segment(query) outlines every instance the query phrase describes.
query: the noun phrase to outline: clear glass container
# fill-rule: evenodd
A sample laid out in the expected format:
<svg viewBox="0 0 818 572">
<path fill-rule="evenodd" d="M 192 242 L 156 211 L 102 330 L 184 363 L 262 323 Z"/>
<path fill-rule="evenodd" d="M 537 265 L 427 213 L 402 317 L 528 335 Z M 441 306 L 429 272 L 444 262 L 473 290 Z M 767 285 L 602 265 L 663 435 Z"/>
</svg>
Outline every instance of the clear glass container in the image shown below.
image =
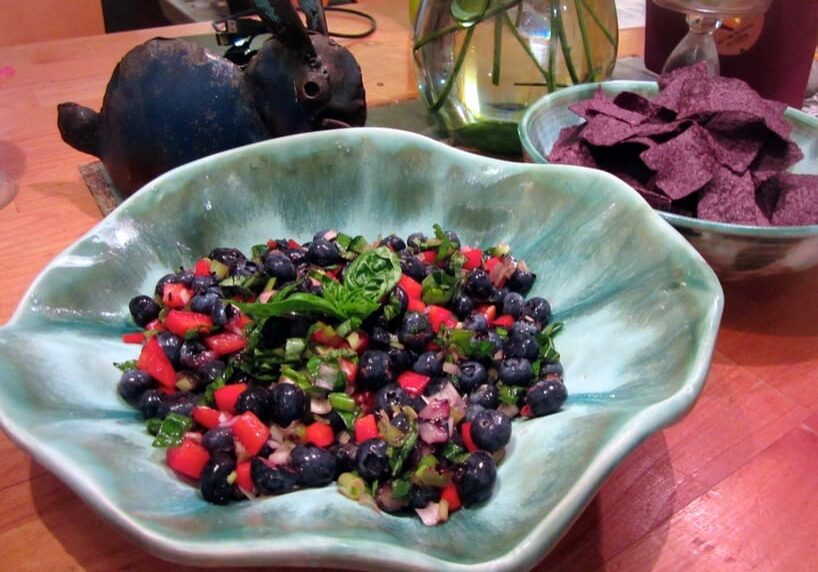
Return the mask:
<svg viewBox="0 0 818 572">
<path fill-rule="evenodd" d="M 494 153 L 520 153 L 517 125 L 527 107 L 542 96 L 561 87 L 608 79 L 615 65 L 618 42 L 618 27 L 614 0 L 422 0 L 414 30 L 413 55 L 420 92 L 430 109 L 437 114 L 457 144 Z"/>
</svg>

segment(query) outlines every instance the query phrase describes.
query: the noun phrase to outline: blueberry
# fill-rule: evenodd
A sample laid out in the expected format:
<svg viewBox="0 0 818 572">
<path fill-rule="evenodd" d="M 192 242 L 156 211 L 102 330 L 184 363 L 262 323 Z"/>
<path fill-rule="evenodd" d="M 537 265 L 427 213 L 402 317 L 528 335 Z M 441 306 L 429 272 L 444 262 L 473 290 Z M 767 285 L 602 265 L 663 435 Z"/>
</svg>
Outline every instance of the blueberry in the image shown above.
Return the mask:
<svg viewBox="0 0 818 572">
<path fill-rule="evenodd" d="M 555 380 L 543 380 L 536 383 L 530 387 L 526 393 L 525 399 L 531 410 L 534 416 L 541 416 L 550 414 L 559 410 L 567 399 L 567 391 L 565 386 L 562 382 Z"/>
<path fill-rule="evenodd" d="M 388 413 L 392 412 L 393 408 L 399 408 L 409 403 L 409 397 L 401 387 L 391 383 L 384 386 L 378 390 L 375 396 L 375 407 L 376 411 L 384 410 Z"/>
<path fill-rule="evenodd" d="M 506 358 L 501 361 L 498 370 L 499 380 L 508 385 L 521 386 L 527 386 L 533 377 L 533 370 L 530 360 L 523 358 Z"/>
<path fill-rule="evenodd" d="M 172 274 L 167 274 L 161 277 L 157 282 L 154 290 L 155 294 L 161 297 L 163 294 L 165 284 L 171 283 L 178 282 L 177 274 L 170 273 Z"/>
<path fill-rule="evenodd" d="M 298 478 L 298 473 L 289 467 L 271 467 L 255 456 L 251 461 L 251 479 L 258 493 L 262 495 L 279 495 L 293 490 L 296 486 Z"/>
<path fill-rule="evenodd" d="M 390 419 L 390 424 L 405 434 L 408 433 L 411 428 L 411 425 L 409 419 L 406 414 L 401 412 L 393 416 L 391 420 Z"/>
<path fill-rule="evenodd" d="M 218 360 L 214 360 L 201 365 L 196 371 L 202 381 L 206 384 L 213 382 L 224 373 L 226 367 L 225 363 Z"/>
<path fill-rule="evenodd" d="M 192 415 L 193 408 L 198 404 L 198 396 L 194 394 L 186 392 L 175 392 L 166 397 L 165 403 L 168 413 L 172 412 L 189 417 Z"/>
<path fill-rule="evenodd" d="M 535 321 L 542 325 L 547 324 L 551 316 L 551 307 L 548 301 L 541 297 L 532 297 L 527 302 L 523 314 L 530 317 Z"/>
<path fill-rule="evenodd" d="M 486 301 L 490 304 L 496 305 L 498 308 L 502 308 L 502 303 L 504 299 L 508 292 L 507 288 L 493 288 Z"/>
<path fill-rule="evenodd" d="M 382 387 L 393 380 L 393 375 L 390 358 L 386 352 L 378 350 L 367 350 L 361 356 L 359 361 L 356 381 L 362 388 L 375 390 Z"/>
<path fill-rule="evenodd" d="M 442 375 L 443 370 L 442 369 L 443 363 L 442 356 L 439 356 L 435 351 L 428 351 L 420 354 L 414 364 L 412 370 L 418 373 L 432 377 Z"/>
<path fill-rule="evenodd" d="M 389 303 L 395 310 L 394 317 L 388 321 L 388 325 L 397 322 L 406 312 L 408 305 L 408 296 L 405 290 L 401 287 L 395 287 L 389 297 Z"/>
<path fill-rule="evenodd" d="M 355 470 L 355 460 L 357 447 L 353 442 L 349 442 L 342 445 L 333 445 L 330 449 L 334 455 L 336 460 L 336 477 L 345 472 L 350 472 Z"/>
<path fill-rule="evenodd" d="M 530 291 L 536 278 L 535 274 L 527 270 L 522 268 L 519 265 L 507 282 L 506 285 L 509 290 L 525 295 Z"/>
<path fill-rule="evenodd" d="M 295 266 L 291 260 L 282 252 L 273 250 L 268 252 L 264 258 L 264 271 L 270 276 L 276 279 L 276 283 L 277 287 L 295 280 L 297 275 Z"/>
<path fill-rule="evenodd" d="M 222 299 L 217 299 L 214 304 L 211 310 L 210 315 L 215 326 L 223 326 L 233 318 L 235 314 L 234 306 Z"/>
<path fill-rule="evenodd" d="M 542 380 L 552 380 L 563 381 L 564 371 L 562 364 L 559 362 L 548 362 L 542 364 L 540 369 L 539 378 Z"/>
<path fill-rule="evenodd" d="M 449 307 L 451 310 L 459 319 L 464 320 L 470 315 L 474 308 L 474 301 L 467 295 L 461 293 L 456 295 L 455 295 L 449 303 Z"/>
<path fill-rule="evenodd" d="M 401 238 L 394 234 L 391 234 L 381 240 L 381 244 L 387 247 L 396 252 L 401 252 L 406 248 L 406 244 Z"/>
<path fill-rule="evenodd" d="M 272 349 L 282 347 L 285 343 L 288 336 L 287 318 L 273 317 L 266 320 L 262 326 L 261 343 L 261 347 L 268 349 Z"/>
<path fill-rule="evenodd" d="M 537 325 L 531 322 L 522 320 L 517 320 L 511 327 L 509 331 L 509 336 L 512 338 L 522 336 L 535 336 L 539 331 Z"/>
<path fill-rule="evenodd" d="M 393 373 L 398 373 L 411 368 L 411 367 L 416 359 L 415 355 L 411 352 L 403 348 L 391 347 L 387 350 Z"/>
<path fill-rule="evenodd" d="M 332 230 L 333 229 L 325 228 L 314 233 L 312 240 L 327 239 L 325 240 L 332 241 L 336 235 L 337 237 L 337 232 Z"/>
<path fill-rule="evenodd" d="M 500 450 L 509 442 L 512 429 L 511 422 L 508 416 L 501 412 L 496 410 L 486 409 L 475 416 L 472 422 L 470 431 L 473 442 L 479 448 L 486 451 L 493 452 Z"/>
<path fill-rule="evenodd" d="M 179 364 L 186 369 L 197 370 L 209 362 L 216 360 L 216 356 L 200 341 L 193 339 L 182 342 L 179 352 Z"/>
<path fill-rule="evenodd" d="M 429 397 L 435 395 L 441 391 L 449 381 L 447 377 L 432 377 L 431 379 L 424 389 L 423 395 Z"/>
<path fill-rule="evenodd" d="M 429 320 L 424 314 L 417 312 L 409 312 L 404 317 L 400 325 L 398 332 L 398 338 L 401 343 L 409 349 L 422 350 L 433 339 L 434 335 Z"/>
<path fill-rule="evenodd" d="M 387 454 L 387 444 L 383 439 L 377 438 L 372 438 L 359 443 L 356 455 L 356 467 L 359 474 L 363 479 L 370 482 L 388 475 L 390 469 Z"/>
<path fill-rule="evenodd" d="M 507 292 L 502 300 L 502 313 L 512 316 L 515 320 L 519 318 L 525 306 L 525 300 L 522 294 L 515 292 Z"/>
<path fill-rule="evenodd" d="M 159 333 L 156 337 L 157 341 L 168 359 L 175 368 L 178 368 L 180 357 L 180 353 L 184 340 L 182 337 L 167 331 Z"/>
<path fill-rule="evenodd" d="M 144 295 L 140 295 L 131 299 L 129 303 L 129 310 L 134 321 L 137 325 L 144 328 L 150 322 L 158 318 L 161 308 L 157 302 L 151 297 Z"/>
<path fill-rule="evenodd" d="M 340 253 L 338 246 L 335 242 L 331 242 L 321 238 L 311 242 L 307 250 L 307 260 L 312 263 L 319 266 L 324 267 L 333 265 L 341 261 Z"/>
<path fill-rule="evenodd" d="M 412 508 L 423 508 L 432 502 L 439 502 L 441 495 L 441 489 L 433 486 L 425 486 L 413 485 L 409 493 L 409 506 Z"/>
<path fill-rule="evenodd" d="M 139 403 L 139 410 L 144 420 L 154 418 L 164 418 L 167 414 L 168 410 L 166 404 L 166 395 L 157 389 L 149 389 L 142 394 Z"/>
<path fill-rule="evenodd" d="M 454 481 L 463 504 L 467 506 L 488 500 L 491 495 L 496 479 L 496 467 L 490 454 L 484 451 L 478 451 L 471 454 L 465 462 L 456 470 Z"/>
<path fill-rule="evenodd" d="M 223 264 L 229 268 L 230 274 L 234 274 L 238 270 L 244 267 L 247 261 L 246 257 L 240 250 L 233 248 L 224 248 L 220 247 L 212 250 L 208 256 L 211 260 L 215 260 Z"/>
<path fill-rule="evenodd" d="M 391 514 L 395 514 L 399 513 L 405 509 L 408 503 L 408 499 L 404 497 L 400 498 L 396 498 L 393 490 L 393 486 L 391 482 L 386 482 L 379 485 L 376 490 L 374 497 L 377 507 L 384 511 Z"/>
<path fill-rule="evenodd" d="M 270 392 L 272 404 L 270 414 L 273 421 L 284 428 L 294 421 L 299 419 L 304 415 L 306 399 L 304 392 L 297 385 L 290 383 L 278 383 L 272 387 Z"/>
<path fill-rule="evenodd" d="M 231 453 L 235 451 L 235 444 L 231 427 L 215 427 L 205 432 L 202 438 L 202 445 L 212 453 L 219 452 L 227 452 Z"/>
<path fill-rule="evenodd" d="M 335 477 L 337 462 L 334 453 L 320 447 L 299 445 L 293 449 L 291 456 L 291 465 L 298 473 L 298 483 L 303 486 L 310 487 L 319 487 L 331 483 Z"/>
<path fill-rule="evenodd" d="M 509 358 L 524 358 L 532 362 L 538 358 L 540 349 L 539 344 L 534 337 L 526 335 L 520 335 L 506 339 L 503 346 L 504 357 Z"/>
<path fill-rule="evenodd" d="M 239 395 L 235 405 L 235 410 L 237 414 L 243 413 L 247 411 L 251 412 L 262 421 L 268 423 L 272 420 L 271 416 L 272 404 L 271 394 L 269 390 L 262 386 L 252 385 Z"/>
<path fill-rule="evenodd" d="M 216 304 L 221 298 L 218 292 L 212 290 L 208 290 L 204 292 L 193 296 L 190 302 L 190 309 L 195 312 L 206 314 L 211 314 Z"/>
<path fill-rule="evenodd" d="M 373 326 L 368 329 L 369 347 L 381 350 L 388 350 L 390 342 L 390 336 L 388 330 L 380 326 Z"/>
<path fill-rule="evenodd" d="M 487 373 L 485 368 L 480 362 L 469 360 L 460 363 L 458 375 L 457 379 L 459 387 L 460 393 L 465 394 L 470 393 L 479 386 L 487 382 Z"/>
<path fill-rule="evenodd" d="M 421 232 L 416 232 L 409 235 L 406 242 L 408 247 L 418 251 L 422 249 L 424 243 L 428 240 L 425 234 Z"/>
<path fill-rule="evenodd" d="M 463 324 L 463 328 L 467 330 L 472 331 L 478 334 L 487 333 L 489 326 L 489 322 L 485 315 L 481 313 L 477 313 L 468 317 Z"/>
<path fill-rule="evenodd" d="M 117 391 L 122 398 L 129 402 L 139 400 L 145 392 L 154 386 L 154 379 L 148 374 L 140 370 L 129 370 L 123 372 L 117 385 Z"/>
<path fill-rule="evenodd" d="M 484 270 L 478 268 L 472 270 L 466 277 L 463 284 L 464 292 L 477 300 L 483 301 L 488 299 L 494 290 L 493 284 Z"/>
<path fill-rule="evenodd" d="M 204 499 L 209 502 L 220 505 L 227 504 L 237 493 L 236 486 L 228 481 L 229 476 L 235 471 L 236 465 L 235 461 L 230 454 L 223 453 L 214 453 L 205 466 L 200 477 L 200 488 Z"/>
<path fill-rule="evenodd" d="M 211 290 L 220 295 L 222 294 L 221 290 L 218 286 L 219 279 L 214 276 L 209 275 L 207 276 L 194 276 L 191 282 L 191 287 L 195 293 L 200 294 Z"/>
<path fill-rule="evenodd" d="M 470 393 L 468 399 L 469 405 L 478 405 L 486 409 L 496 409 L 499 399 L 499 394 L 497 389 L 494 385 L 488 384 L 484 384 L 479 386 Z"/>
<path fill-rule="evenodd" d="M 427 275 L 429 270 L 424 263 L 408 250 L 406 250 L 401 253 L 400 260 L 400 264 L 402 272 L 411 278 L 418 282 L 422 282 Z"/>
<path fill-rule="evenodd" d="M 477 415 L 481 412 L 488 410 L 480 405 L 476 403 L 470 403 L 467 409 L 463 420 L 466 422 L 473 422 Z"/>
</svg>

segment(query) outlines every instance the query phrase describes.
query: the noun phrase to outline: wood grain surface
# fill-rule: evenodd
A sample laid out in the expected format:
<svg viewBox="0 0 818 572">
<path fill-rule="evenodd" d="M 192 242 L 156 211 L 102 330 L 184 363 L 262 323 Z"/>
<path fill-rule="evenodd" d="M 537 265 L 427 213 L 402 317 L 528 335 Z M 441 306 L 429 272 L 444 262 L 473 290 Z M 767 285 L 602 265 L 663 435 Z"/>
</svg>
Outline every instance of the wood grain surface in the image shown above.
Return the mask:
<svg viewBox="0 0 818 572">
<path fill-rule="evenodd" d="M 818 570 L 818 270 L 795 275 L 725 285 L 726 307 L 712 368 L 705 389 L 692 411 L 678 423 L 646 440 L 616 469 L 556 549 L 542 560 L 537 570 L 703 570 Z M 7 321 L 37 273 L 55 256 L 100 220 L 100 213 L 79 175 L 78 166 L 94 159 L 63 144 L 56 129 L 56 104 L 69 99 L 98 109 L 113 66 L 130 47 L 157 35 L 181 36 L 208 32 L 207 23 L 0 48 L 0 170 L 17 182 L 20 194 L 0 212 L 0 323 Z M 161 561 L 138 548 L 84 504 L 65 486 L 0 434 L 0 553 L 5 570 L 193 570 Z M 398 0 L 366 0 L 357 5 L 378 19 L 378 31 L 367 39 L 346 42 L 363 67 L 370 106 L 416 98 L 406 3 Z M 619 56 L 641 55 L 643 37 L 638 29 L 623 32 Z M 337 21 L 331 27 L 357 26 L 354 22 Z"/>
</svg>

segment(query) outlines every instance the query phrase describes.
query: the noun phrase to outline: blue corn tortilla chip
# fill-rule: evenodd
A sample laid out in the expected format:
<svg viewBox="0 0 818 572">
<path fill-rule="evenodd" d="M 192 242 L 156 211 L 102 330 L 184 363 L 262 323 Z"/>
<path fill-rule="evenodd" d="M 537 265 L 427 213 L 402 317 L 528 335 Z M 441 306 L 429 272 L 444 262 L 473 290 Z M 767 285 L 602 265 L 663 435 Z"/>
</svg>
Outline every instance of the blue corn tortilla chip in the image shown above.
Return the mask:
<svg viewBox="0 0 818 572">
<path fill-rule="evenodd" d="M 569 109 L 574 113 L 587 120 L 599 113 L 591 108 L 595 102 L 608 100 L 600 88 L 596 88 L 593 98 L 580 101 L 569 106 Z"/>
<path fill-rule="evenodd" d="M 697 191 L 705 186 L 713 178 L 716 167 L 716 163 L 707 132 L 697 124 L 693 124 L 680 135 L 664 143 L 659 144 L 641 153 L 640 157 L 645 165 L 656 172 L 656 186 L 672 199 L 677 200 Z"/>
<path fill-rule="evenodd" d="M 695 65 L 677 69 L 667 74 L 663 74 L 658 81 L 660 93 L 653 101 L 655 105 L 673 112 L 677 113 L 682 103 L 686 98 L 686 93 L 688 89 L 688 82 L 694 82 L 705 81 L 707 77 L 707 69 L 705 64 L 701 63 Z"/>
<path fill-rule="evenodd" d="M 767 131 L 763 123 L 751 115 L 741 111 L 719 113 L 712 117 L 704 126 L 711 137 L 711 142 L 717 161 L 739 175 L 747 170 L 755 159 L 767 139 Z"/>
<path fill-rule="evenodd" d="M 749 169 L 756 184 L 759 185 L 771 177 L 787 169 L 799 161 L 803 158 L 803 153 L 800 149 L 797 144 L 790 140 L 783 140 L 770 134 Z"/>
<path fill-rule="evenodd" d="M 606 99 L 600 100 L 592 100 L 586 109 L 586 113 L 592 112 L 596 115 L 605 115 L 616 119 L 632 126 L 641 124 L 647 120 L 649 116 L 642 113 L 633 111 L 621 107 L 614 102 Z"/>
<path fill-rule="evenodd" d="M 651 118 L 657 115 L 659 108 L 653 104 L 650 100 L 643 96 L 634 92 L 624 91 L 617 94 L 613 99 L 613 103 L 620 108 L 643 116 L 646 118 Z"/>
<path fill-rule="evenodd" d="M 636 127 L 625 122 L 610 116 L 601 114 L 595 116 L 585 124 L 585 127 L 581 133 L 580 138 L 590 144 L 596 146 L 609 147 L 624 141 L 636 133 Z"/>
<path fill-rule="evenodd" d="M 818 224 L 818 176 L 788 173 L 781 173 L 773 179 L 778 188 L 779 195 L 777 203 L 771 218 L 772 225 L 790 226 L 809 225 Z"/>
<path fill-rule="evenodd" d="M 749 171 L 737 176 L 728 168 L 720 165 L 710 183 L 702 192 L 697 207 L 697 218 L 737 224 L 760 226 L 770 226 L 770 221 L 756 202 L 755 191 L 755 186 Z"/>
</svg>

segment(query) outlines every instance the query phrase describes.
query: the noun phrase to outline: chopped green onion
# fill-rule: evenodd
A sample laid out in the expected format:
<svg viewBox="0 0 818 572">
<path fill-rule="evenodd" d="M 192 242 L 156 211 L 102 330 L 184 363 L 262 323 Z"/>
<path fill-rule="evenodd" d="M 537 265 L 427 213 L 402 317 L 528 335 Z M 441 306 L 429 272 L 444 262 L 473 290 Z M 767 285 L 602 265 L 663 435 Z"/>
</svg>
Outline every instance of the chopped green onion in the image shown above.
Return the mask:
<svg viewBox="0 0 818 572">
<path fill-rule="evenodd" d="M 398 499 L 402 499 L 407 498 L 411 490 L 411 481 L 404 479 L 395 479 L 392 483 L 392 494 L 393 498 Z"/>
<path fill-rule="evenodd" d="M 356 411 L 357 405 L 353 397 L 343 392 L 331 392 L 328 397 L 332 408 L 337 411 L 352 412 Z"/>
<path fill-rule="evenodd" d="M 337 478 L 339 492 L 345 496 L 353 500 L 359 500 L 366 489 L 366 485 L 363 479 L 354 472 L 346 472 L 348 473 L 343 473 Z"/>
<path fill-rule="evenodd" d="M 292 362 L 300 360 L 301 356 L 306 348 L 306 340 L 303 338 L 288 338 L 285 343 L 285 361 Z"/>
</svg>

